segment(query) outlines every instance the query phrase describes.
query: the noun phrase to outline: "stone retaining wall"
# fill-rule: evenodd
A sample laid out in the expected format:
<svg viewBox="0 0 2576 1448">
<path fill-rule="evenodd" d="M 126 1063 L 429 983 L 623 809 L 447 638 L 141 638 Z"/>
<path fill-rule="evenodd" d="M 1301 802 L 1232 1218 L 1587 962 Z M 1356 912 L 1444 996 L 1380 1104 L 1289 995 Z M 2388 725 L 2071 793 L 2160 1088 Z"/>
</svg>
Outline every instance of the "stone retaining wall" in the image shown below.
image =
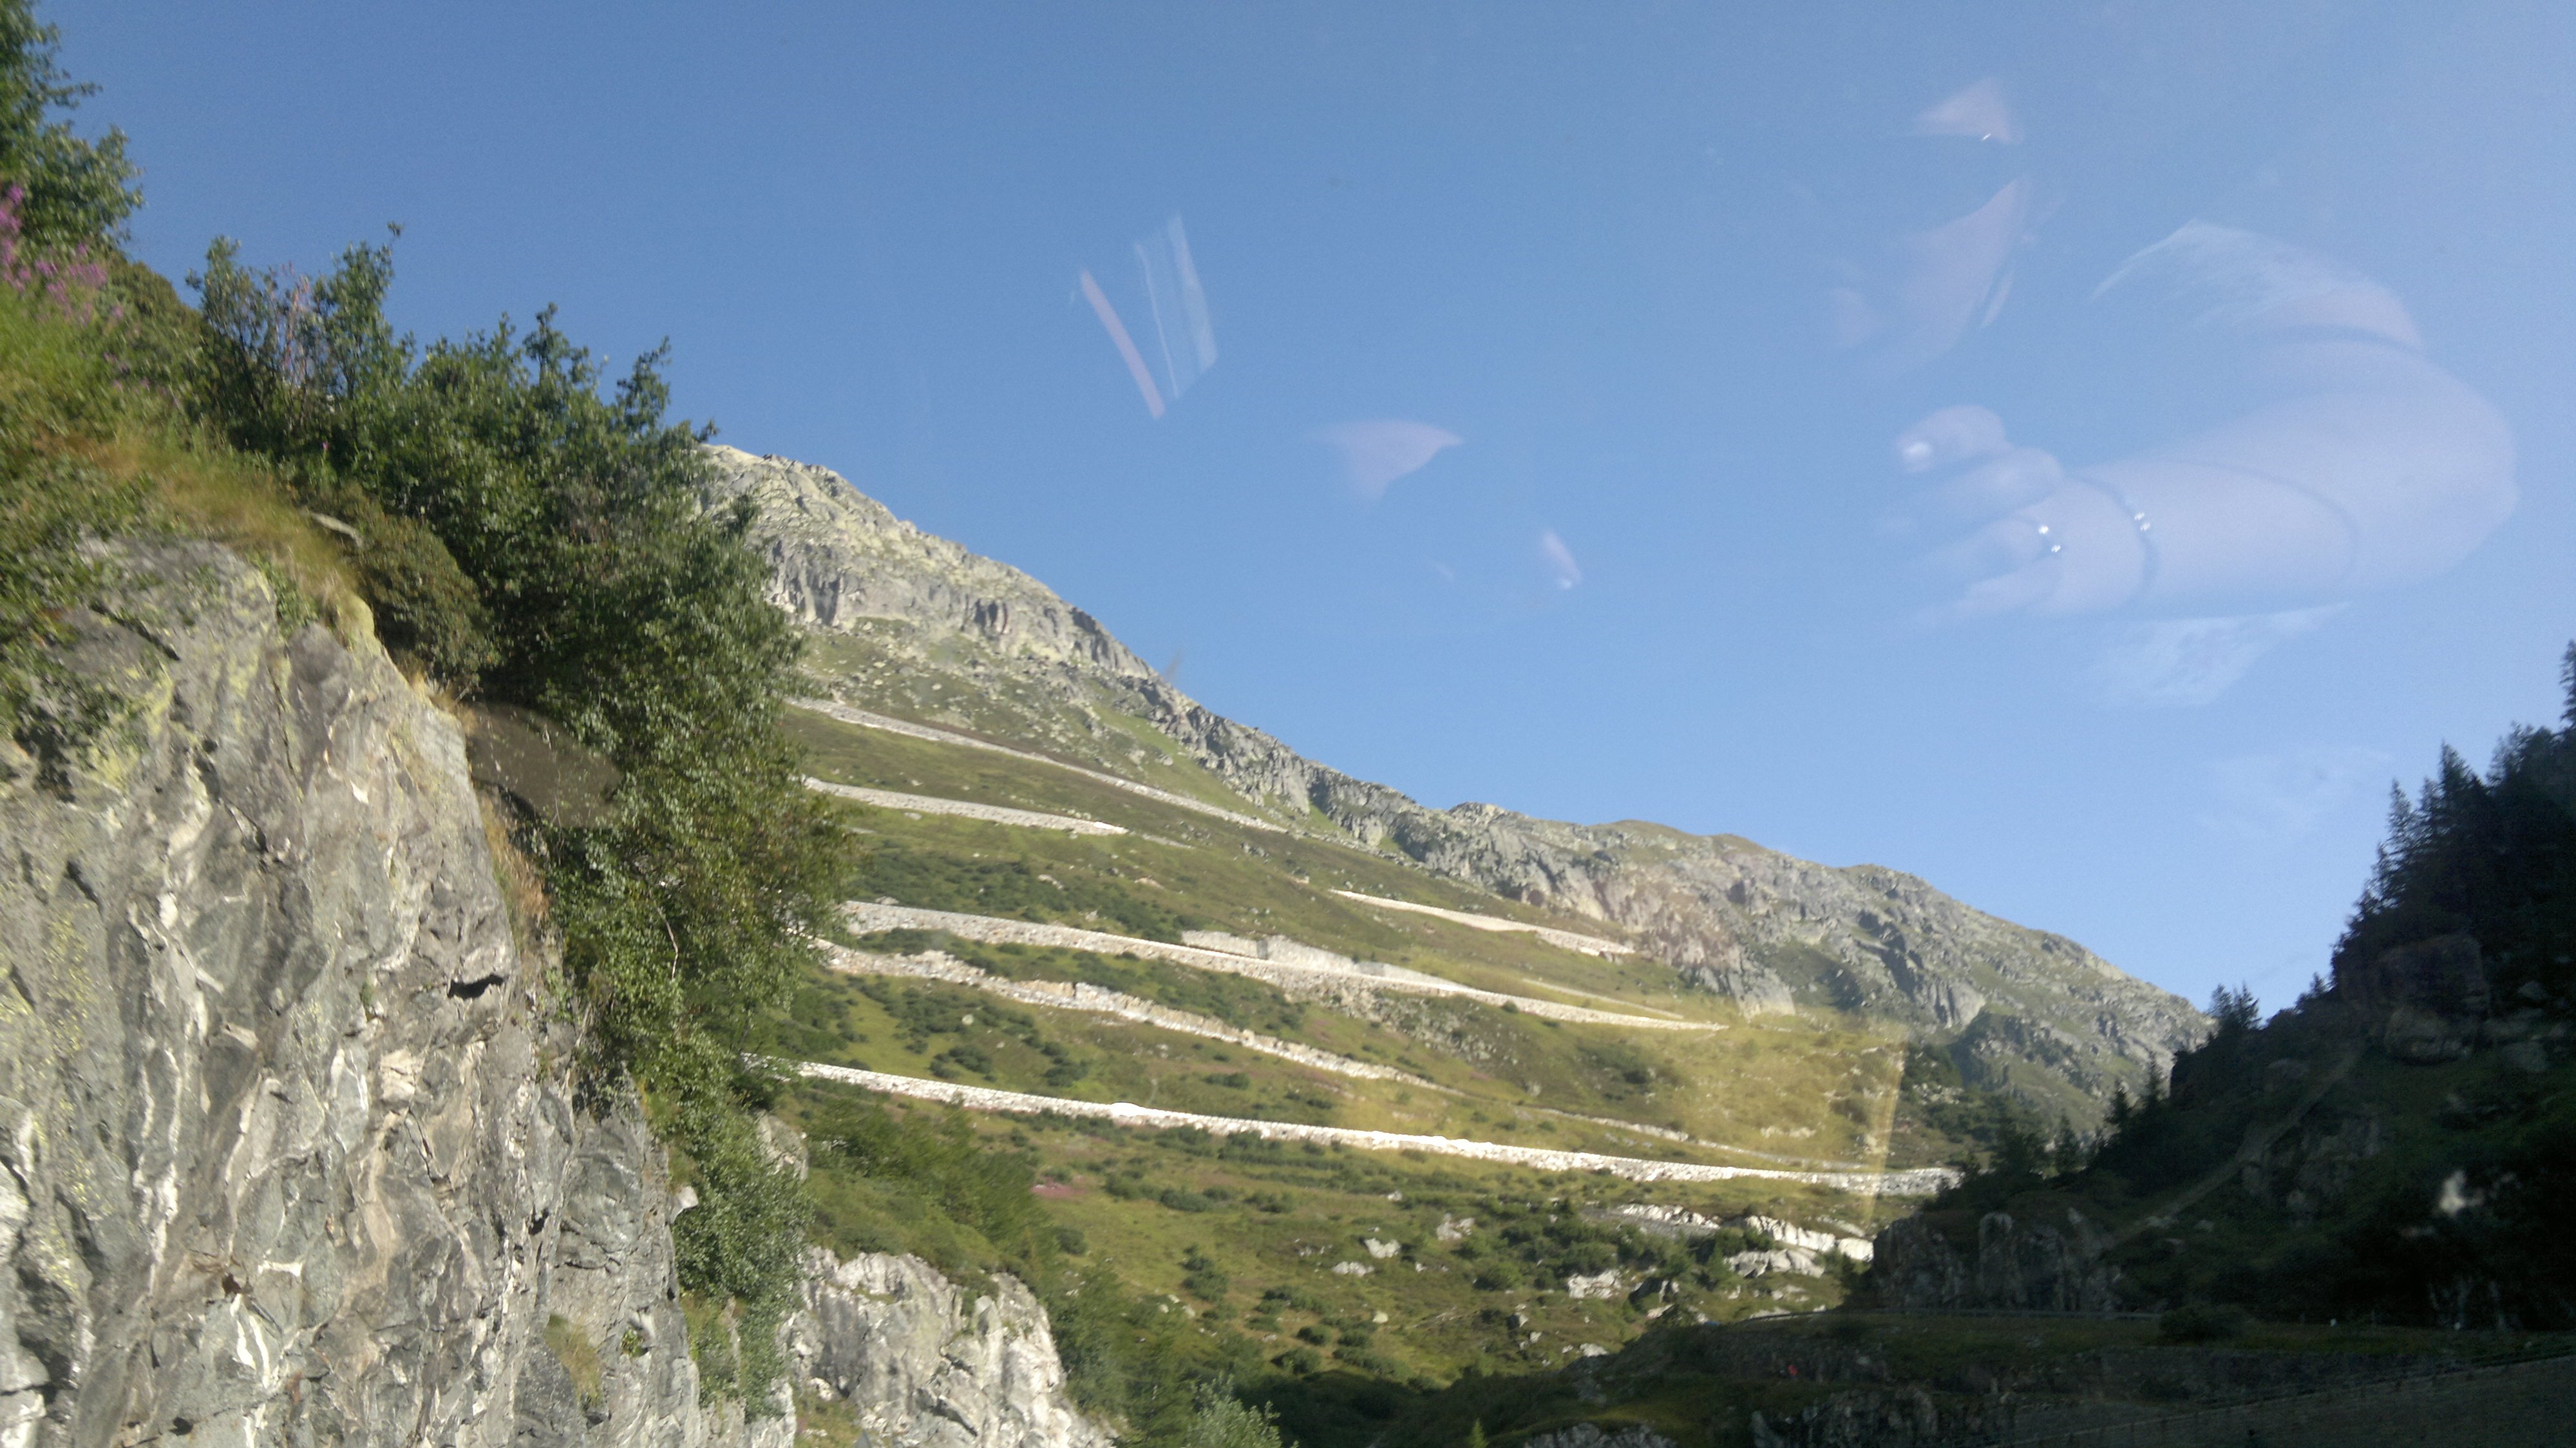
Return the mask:
<svg viewBox="0 0 2576 1448">
<path fill-rule="evenodd" d="M 1424 914 L 1483 931 L 1529 933 L 1559 948 L 1607 958 L 1638 953 L 1631 947 L 1575 932 L 1483 914 L 1460 911 L 1338 889 L 1333 893 L 1355 901 L 1387 909 Z"/>
<path fill-rule="evenodd" d="M 1378 967 L 1382 974 L 1365 969 L 1375 962 L 1355 962 L 1351 969 L 1260 958 L 1074 928 L 893 905 L 852 902 L 842 908 L 852 930 L 862 934 L 899 929 L 942 931 L 977 943 L 1027 945 L 1088 951 L 1106 955 L 1127 954 L 1261 980 L 1296 996 L 1335 995 L 1334 987 L 1465 998 L 1549 1019 L 1648 1030 L 1710 1031 L 1726 1029 L 1722 1024 L 1659 1019 L 1603 1011 L 1488 991 L 1393 967 Z"/>
<path fill-rule="evenodd" d="M 1423 1081 L 1408 1073 L 1238 1028 L 1208 1016 L 1178 1010 L 1084 982 L 1018 981 L 991 974 L 938 952 L 907 956 L 878 955 L 826 944 L 834 968 L 845 973 L 891 975 L 940 980 L 966 986 L 1024 1004 L 1109 1015 L 1222 1042 L 1354 1078 Z"/>
<path fill-rule="evenodd" d="M 1369 1150 L 1419 1151 L 1560 1172 L 1603 1172 L 1639 1182 L 1756 1179 L 1791 1181 L 1869 1195 L 1931 1195 L 1950 1183 L 1956 1174 L 1939 1168 L 1888 1172 L 1810 1172 L 1662 1161 L 1420 1135 L 1200 1115 L 1121 1103 L 1107 1104 L 1035 1095 L 814 1063 L 797 1063 L 799 1074 L 897 1095 L 942 1102 L 973 1110 L 1114 1120 L 1124 1125 L 1165 1129 L 1193 1127 L 1220 1135 L 1252 1133 L 1266 1140 L 1299 1141 Z"/>
<path fill-rule="evenodd" d="M 1132 794 L 1246 827 L 1273 833 L 1289 833 L 1278 824 L 1096 770 L 949 731 L 900 720 L 824 700 L 798 699 L 788 701 L 791 705 L 848 723 L 931 742 L 979 749 L 1065 770 Z"/>
<path fill-rule="evenodd" d="M 804 782 L 809 789 L 877 807 L 921 813 L 947 815 L 1012 826 L 1064 830 L 1075 834 L 1118 835 L 1129 833 L 1124 827 L 1099 821 L 991 805 L 840 784 L 809 777 Z"/>
</svg>

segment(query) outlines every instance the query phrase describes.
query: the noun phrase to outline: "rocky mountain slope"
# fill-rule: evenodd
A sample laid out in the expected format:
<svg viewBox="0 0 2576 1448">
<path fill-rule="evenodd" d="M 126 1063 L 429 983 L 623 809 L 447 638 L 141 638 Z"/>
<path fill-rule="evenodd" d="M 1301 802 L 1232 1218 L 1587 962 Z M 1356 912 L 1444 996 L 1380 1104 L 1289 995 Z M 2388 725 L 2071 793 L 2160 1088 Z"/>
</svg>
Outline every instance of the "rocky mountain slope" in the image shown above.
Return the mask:
<svg viewBox="0 0 2576 1448">
<path fill-rule="evenodd" d="M 786 1444 L 795 1421 L 703 1398 L 673 1267 L 673 1196 L 661 1152 L 632 1106 L 577 1089 L 578 1033 L 551 1001 L 545 953 L 522 939 L 457 723 L 392 667 L 357 608 L 341 627 L 281 628 L 275 597 L 259 573 L 212 545 L 165 545 L 129 555 L 138 584 L 113 617 L 79 615 L 73 662 L 132 706 L 93 750 L 36 756 L 0 739 L 0 958 L 0 1258 L 0 1443 Z M 815 1262 L 805 1311 L 788 1325 L 800 1369 L 882 1442 L 1052 1448 L 1102 1441 L 1065 1400 L 1044 1313 L 1015 1282 L 969 1293 L 908 1258 Z"/>
<path fill-rule="evenodd" d="M 2045 1112 L 2089 1121 L 2118 1084 L 2132 1089 L 2206 1032 L 2206 1021 L 2184 1001 L 2121 972 L 2075 942 L 1979 913 L 1914 877 L 1872 865 L 1838 869 L 1791 858 L 1734 836 L 1700 837 L 1639 821 L 1587 826 L 1540 820 L 1481 803 L 1440 811 L 1307 759 L 1270 736 L 1214 713 L 1171 686 L 1093 618 L 1022 573 L 913 528 L 824 468 L 715 447 L 720 497 L 749 496 L 761 510 L 757 541 L 773 564 L 772 600 L 816 631 L 815 673 L 844 702 L 1005 742 L 1266 816 L 1286 827 L 1354 842 L 1631 943 L 1694 983 L 1757 1011 L 1830 1011 L 1891 1025 L 1943 1049 L 1967 1084 L 2011 1091 Z"/>
</svg>

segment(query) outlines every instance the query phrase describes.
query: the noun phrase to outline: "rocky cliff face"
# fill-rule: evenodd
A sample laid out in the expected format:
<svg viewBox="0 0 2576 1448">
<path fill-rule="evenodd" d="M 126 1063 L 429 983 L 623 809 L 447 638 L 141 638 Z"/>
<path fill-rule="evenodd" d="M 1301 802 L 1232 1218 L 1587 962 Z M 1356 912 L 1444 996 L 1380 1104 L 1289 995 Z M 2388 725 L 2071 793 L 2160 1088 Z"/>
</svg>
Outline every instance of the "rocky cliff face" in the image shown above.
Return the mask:
<svg viewBox="0 0 2576 1448">
<path fill-rule="evenodd" d="M 808 1259 L 806 1309 L 788 1324 L 790 1354 L 810 1394 L 825 1402 L 847 1404 L 870 1441 L 902 1448 L 1110 1448 L 1111 1436 L 1072 1409 L 1044 1309 L 1026 1287 L 1005 1275 L 988 1295 L 965 1291 L 915 1257 L 867 1253 L 844 1262 L 817 1248 Z"/>
<path fill-rule="evenodd" d="M 1971 1083 L 2013 1089 L 2080 1119 L 2117 1084 L 2136 1085 L 2206 1033 L 2206 1021 L 2183 1000 L 2124 974 L 2073 941 L 2004 922 L 1953 900 L 1917 878 L 1875 866 L 1835 869 L 1795 859 L 1732 836 L 1698 837 L 1639 821 L 1580 827 L 1473 803 L 1442 811 L 1308 760 L 1275 739 L 1208 710 L 1162 680 L 1091 619 L 1024 574 L 914 530 L 822 468 L 714 448 L 719 497 L 750 496 L 763 514 L 758 536 L 773 562 L 772 600 L 823 634 L 822 666 L 839 692 L 861 706 L 1016 740 L 1095 768 L 1127 770 L 1142 758 L 1123 720 L 1143 723 L 1259 812 L 1301 829 L 1321 818 L 1346 839 L 1506 896 L 1606 924 L 1693 981 L 1758 1011 L 1834 1009 L 1897 1025 L 1952 1050 Z"/>
<path fill-rule="evenodd" d="M 1943 1222 L 1923 1213 L 1898 1220 L 1875 1238 L 1871 1282 L 1887 1305 L 1901 1308 L 1972 1309 L 2098 1313 L 2116 1310 L 2119 1269 L 2101 1260 L 2108 1239 L 2095 1225 L 2070 1208 L 2062 1222 L 2020 1219 L 2004 1212 L 1987 1212 L 1970 1224 Z M 1951 1237 L 1961 1227 L 1969 1227 L 1973 1240 L 1963 1244 Z"/>
<path fill-rule="evenodd" d="M 584 1445 L 787 1444 L 794 1421 L 701 1405 L 674 1276 L 662 1154 L 631 1109 L 579 1098 L 566 1065 L 576 1041 L 546 1000 L 543 966 L 516 938 L 456 724 L 402 679 L 356 620 L 348 643 L 316 624 L 287 635 L 259 575 L 217 548 L 174 545 L 133 555 L 141 585 L 115 619 L 83 618 L 77 661 L 135 704 L 93 754 L 36 759 L 0 741 L 0 1249 L 0 1445 L 167 1442 Z M 935 1278 L 920 1284 L 893 1355 L 983 1331 L 997 1344 L 989 1362 L 950 1352 L 945 1373 L 909 1370 L 840 1386 L 904 1442 L 931 1442 L 951 1412 L 1028 1421 L 1011 1445 L 1092 1444 L 1063 1403 L 1035 1304 L 969 1302 Z M 888 1315 L 835 1311 L 836 1276 L 794 1328 L 819 1364 L 869 1360 Z"/>
<path fill-rule="evenodd" d="M 629 1115 L 578 1110 L 495 876 L 457 731 L 369 644 L 346 646 L 317 624 L 285 637 L 264 584 L 226 553 L 196 547 L 140 560 L 160 580 L 121 626 L 95 620 L 81 644 L 88 670 L 140 702 L 95 760 L 14 761 L 0 804 L 8 867 L 0 904 L 11 988 L 0 1000 L 0 1217 L 13 1270 L 0 1292 L 11 1440 L 101 1444 L 179 1437 L 205 1442 L 702 1443 L 724 1426 L 703 1417 L 672 1283 L 664 1197 L 644 1135 Z M 591 1346 L 583 1383 L 544 1339 L 558 1316 L 557 1341 Z"/>
</svg>

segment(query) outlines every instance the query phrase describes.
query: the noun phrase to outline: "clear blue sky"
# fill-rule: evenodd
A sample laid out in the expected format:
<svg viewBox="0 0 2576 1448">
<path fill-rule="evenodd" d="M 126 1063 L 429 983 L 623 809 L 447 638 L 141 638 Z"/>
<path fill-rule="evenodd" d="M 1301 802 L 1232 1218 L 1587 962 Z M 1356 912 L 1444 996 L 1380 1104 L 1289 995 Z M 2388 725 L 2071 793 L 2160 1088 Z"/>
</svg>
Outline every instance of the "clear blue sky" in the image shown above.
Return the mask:
<svg viewBox="0 0 2576 1448">
<path fill-rule="evenodd" d="M 54 3 L 69 70 L 102 86 L 82 121 L 123 126 L 146 173 L 135 249 L 175 279 L 225 234 L 252 260 L 314 267 L 398 221 L 396 316 L 426 336 L 558 304 L 569 333 L 617 359 L 670 339 L 679 407 L 739 446 L 829 465 L 918 524 L 1024 568 L 1094 613 L 1201 699 L 1330 763 L 1442 805 L 1472 798 L 1577 821 L 1648 818 L 1833 862 L 1893 865 L 2005 917 L 2062 931 L 2195 1000 L 2241 977 L 2277 1006 L 2318 968 L 2369 865 L 2391 777 L 2418 778 L 2446 739 L 2480 758 L 2507 724 L 2555 718 L 2557 656 L 2576 629 L 2570 394 L 2576 390 L 2569 23 L 2551 6 L 2038 6 L 2110 17 L 2086 30 L 1994 6 L 1938 7 L 1765 8 L 1663 6 L 206 5 Z M 1899 474 L 1892 440 L 1934 406 L 1978 403 L 2069 469 L 2142 454 L 2290 394 L 2205 302 L 2254 278 L 2295 342 L 2459 389 L 2468 412 L 2414 409 L 2402 379 L 2235 488 L 2279 507 L 2195 519 L 2189 480 L 2114 483 L 2164 524 L 2163 587 L 2207 566 L 2280 582 L 2261 596 L 2125 600 L 2146 554 L 2118 518 L 2043 560 L 2028 518 L 1972 519 L 2014 563 L 2110 576 L 2102 610 L 1915 629 L 1906 620 L 1957 592 L 1909 581 L 1882 515 L 1936 480 Z M 1975 273 L 1973 320 L 1925 360 L 1833 309 L 1834 259 L 1996 208 L 2015 185 L 2005 268 Z M 1181 217 L 1217 360 L 1175 398 L 1155 315 L 1192 341 L 1179 290 L 1149 298 L 1135 248 Z M 2255 238 L 2156 287 L 2093 299 L 2121 261 L 2197 219 Z M 1078 280 L 1091 272 L 1168 408 L 1156 418 Z M 2511 428 L 2509 471 L 2470 437 L 2469 412 Z"/>
</svg>

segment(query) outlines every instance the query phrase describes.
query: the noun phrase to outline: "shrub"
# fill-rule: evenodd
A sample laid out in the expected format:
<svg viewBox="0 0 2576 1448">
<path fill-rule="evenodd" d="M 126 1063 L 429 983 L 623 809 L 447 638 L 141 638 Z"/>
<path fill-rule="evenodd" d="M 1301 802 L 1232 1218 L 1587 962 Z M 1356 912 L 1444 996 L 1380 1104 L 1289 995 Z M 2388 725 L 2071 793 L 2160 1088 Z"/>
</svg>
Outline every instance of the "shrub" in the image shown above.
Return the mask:
<svg viewBox="0 0 2576 1448">
<path fill-rule="evenodd" d="M 777 1329 L 799 1301 L 800 1253 L 812 1212 L 799 1179 L 771 1159 L 749 1114 L 722 1098 L 699 1092 L 682 1109 L 698 1118 L 681 1122 L 675 1135 L 687 1144 L 699 1202 L 674 1218 L 671 1228 L 678 1276 L 689 1291 L 735 1307 L 727 1326 L 734 1332 L 743 1388 L 754 1398 L 786 1368 L 777 1346 Z"/>
<path fill-rule="evenodd" d="M 1209 1304 L 1221 1301 L 1230 1289 L 1230 1280 L 1213 1259 L 1206 1256 L 1195 1244 L 1186 1250 L 1182 1265 L 1186 1274 L 1182 1280 L 1183 1289 Z"/>
<path fill-rule="evenodd" d="M 852 1179 L 878 1189 L 853 1201 L 874 1205 L 865 1222 L 844 1222 L 831 1200 L 825 1203 L 825 1226 L 861 1226 L 893 1236 L 875 1243 L 880 1249 L 915 1252 L 950 1274 L 1009 1270 L 1032 1282 L 1044 1284 L 1061 1243 L 1033 1189 L 1036 1176 L 1024 1155 L 992 1150 L 978 1140 L 963 1112 L 907 1111 L 898 1117 L 874 1101 L 841 1092 L 808 1092 L 805 1127 L 813 1152 L 815 1173 L 827 1190 Z M 947 1225 L 948 1233 L 905 1229 L 914 1223 Z"/>
<path fill-rule="evenodd" d="M 1183 1443 L 1185 1448 L 1283 1448 L 1283 1440 L 1272 1409 L 1245 1404 L 1235 1397 L 1231 1378 L 1199 1383 L 1194 1393 L 1194 1410 Z"/>
<path fill-rule="evenodd" d="M 360 583 L 396 640 L 462 692 L 544 711 L 617 769 L 604 820 L 527 822 L 529 847 L 544 867 L 567 972 L 589 1019 L 594 1069 L 631 1077 L 662 1104 L 655 1116 L 701 1171 L 700 1206 L 683 1217 L 681 1280 L 689 1291 L 741 1304 L 745 1387 L 757 1404 L 775 1355 L 761 1322 L 792 1290 L 802 1220 L 798 1187 L 753 1141 L 748 1116 L 777 1086 L 740 1064 L 753 1025 L 794 986 L 825 915 L 836 841 L 775 724 L 798 648 L 787 622 L 763 600 L 764 566 L 745 544 L 748 508 L 704 516 L 704 430 L 668 421 L 659 353 L 644 357 L 603 397 L 599 366 L 541 314 L 524 336 L 511 327 L 423 347 L 393 333 L 381 310 L 393 276 L 389 247 L 353 246 L 324 277 L 244 268 L 230 243 L 216 243 L 196 284 L 204 298 L 195 407 L 236 446 L 271 460 L 308 508 L 329 512 L 359 534 Z"/>
</svg>

